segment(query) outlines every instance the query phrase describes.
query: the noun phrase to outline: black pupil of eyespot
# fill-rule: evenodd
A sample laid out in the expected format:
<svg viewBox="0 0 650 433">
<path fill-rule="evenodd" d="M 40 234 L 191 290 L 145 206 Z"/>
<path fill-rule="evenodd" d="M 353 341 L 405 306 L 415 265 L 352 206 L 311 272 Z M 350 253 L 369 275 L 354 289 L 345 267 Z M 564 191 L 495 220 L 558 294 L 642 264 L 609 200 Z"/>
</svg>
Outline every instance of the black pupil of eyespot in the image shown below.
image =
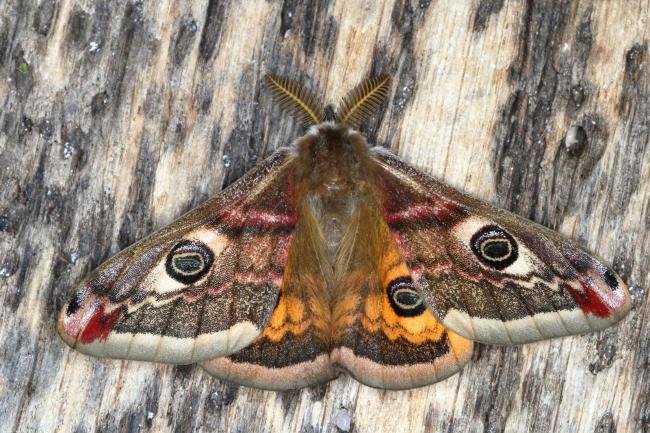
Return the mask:
<svg viewBox="0 0 650 433">
<path fill-rule="evenodd" d="M 489 225 L 481 228 L 474 234 L 470 242 L 471 249 L 478 259 L 483 263 L 491 268 L 502 270 L 514 263 L 518 257 L 518 248 L 517 243 L 511 235 L 499 226 L 493 225 Z"/>
<path fill-rule="evenodd" d="M 200 254 L 196 253 L 194 254 L 183 254 L 179 256 L 174 257 L 174 267 L 178 270 L 184 273 L 189 274 L 193 274 L 201 271 L 203 267 L 203 260 Z"/>
<path fill-rule="evenodd" d="M 483 251 L 485 255 L 494 259 L 500 259 L 504 258 L 508 256 L 510 252 L 510 243 L 506 240 L 492 240 L 484 242 L 483 247 Z"/>
<path fill-rule="evenodd" d="M 399 304 L 412 307 L 416 305 L 420 302 L 420 298 L 418 294 L 410 290 L 399 290 L 394 295 L 395 299 Z"/>
</svg>

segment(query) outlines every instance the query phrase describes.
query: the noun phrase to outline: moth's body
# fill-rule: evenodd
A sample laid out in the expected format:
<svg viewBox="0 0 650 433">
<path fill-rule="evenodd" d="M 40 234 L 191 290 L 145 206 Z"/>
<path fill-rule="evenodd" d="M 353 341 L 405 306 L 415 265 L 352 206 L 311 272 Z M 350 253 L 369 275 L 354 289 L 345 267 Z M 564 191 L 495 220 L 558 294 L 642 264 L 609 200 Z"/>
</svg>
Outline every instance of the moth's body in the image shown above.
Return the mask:
<svg viewBox="0 0 650 433">
<path fill-rule="evenodd" d="M 381 103 L 389 82 L 387 78 L 363 82 L 345 101 L 335 122 L 323 122 L 321 111 L 300 89 L 281 79 L 268 78 L 281 100 L 314 126 L 290 148 L 282 149 L 232 186 L 166 228 L 112 258 L 86 279 L 62 309 L 58 326 L 60 335 L 69 345 L 92 355 L 177 363 L 199 362 L 213 375 L 247 385 L 273 389 L 291 389 L 330 380 L 344 370 L 370 386 L 398 389 L 430 384 L 457 372 L 470 358 L 474 341 L 498 344 L 516 344 L 601 329 L 623 318 L 631 306 L 625 283 L 605 266 L 550 230 L 466 196 L 412 168 L 384 150 L 371 147 L 354 126 Z"/>
<path fill-rule="evenodd" d="M 300 211 L 312 213 L 327 246 L 327 256 L 328 264 L 333 270 L 343 235 L 348 229 L 358 209 L 360 201 L 367 200 L 372 193 L 369 187 L 368 151 L 365 139 L 359 134 L 342 125 L 328 123 L 314 126 L 309 134 L 297 141 L 296 146 L 297 158 L 296 181 L 305 206 Z"/>
</svg>

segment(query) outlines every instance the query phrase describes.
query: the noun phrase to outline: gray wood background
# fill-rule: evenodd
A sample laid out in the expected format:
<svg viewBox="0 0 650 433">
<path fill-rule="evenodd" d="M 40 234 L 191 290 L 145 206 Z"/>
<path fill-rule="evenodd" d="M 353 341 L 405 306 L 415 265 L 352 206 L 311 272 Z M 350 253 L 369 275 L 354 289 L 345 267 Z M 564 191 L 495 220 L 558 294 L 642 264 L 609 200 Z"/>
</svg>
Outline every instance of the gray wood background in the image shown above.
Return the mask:
<svg viewBox="0 0 650 433">
<path fill-rule="evenodd" d="M 650 304 L 647 300 L 650 238 L 650 1 L 606 1 L 340 1 L 336 2 L 268 1 L 1 0 L 0 5 L 0 431 L 5 432 L 412 432 L 650 432 Z M 376 391 L 345 377 L 320 387 L 276 394 L 217 381 L 195 367 L 94 359 L 69 350 L 56 336 L 55 319 L 67 291 L 86 273 L 114 253 L 169 222 L 229 184 L 266 155 L 302 134 L 299 126 L 271 102 L 260 81 L 266 71 L 293 76 L 333 102 L 369 73 L 393 73 L 396 80 L 386 109 L 362 127 L 371 141 L 388 147 L 413 164 L 463 190 L 553 228 L 577 240 L 610 263 L 632 286 L 633 311 L 620 325 L 598 334 L 551 340 L 516 348 L 478 346 L 471 364 L 458 375 L 432 386 L 401 392 Z"/>
</svg>

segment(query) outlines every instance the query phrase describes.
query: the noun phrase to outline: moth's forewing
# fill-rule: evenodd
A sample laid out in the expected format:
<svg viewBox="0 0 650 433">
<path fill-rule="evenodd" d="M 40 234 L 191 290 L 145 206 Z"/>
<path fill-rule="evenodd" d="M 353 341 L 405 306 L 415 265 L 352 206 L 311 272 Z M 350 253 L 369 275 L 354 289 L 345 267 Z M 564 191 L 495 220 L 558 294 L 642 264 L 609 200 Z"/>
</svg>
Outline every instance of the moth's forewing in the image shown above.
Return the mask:
<svg viewBox="0 0 650 433">
<path fill-rule="evenodd" d="M 458 334 L 476 341 L 497 344 L 518 344 L 549 338 L 603 329 L 618 321 L 626 315 L 631 306 L 628 288 L 619 276 L 583 250 L 551 230 L 462 194 L 405 164 L 393 155 L 377 149 L 375 154 L 380 167 L 380 185 L 383 195 L 383 211 L 401 255 L 408 264 L 413 278 L 427 305 L 445 325 Z"/>
<path fill-rule="evenodd" d="M 74 348 L 90 355 L 175 363 L 190 363 L 230 354 L 251 343 L 264 329 L 276 304 L 297 218 L 290 152 L 280 151 L 226 190 L 165 228 L 113 257 L 82 282 L 62 308 L 57 328 L 63 340 Z"/>
</svg>

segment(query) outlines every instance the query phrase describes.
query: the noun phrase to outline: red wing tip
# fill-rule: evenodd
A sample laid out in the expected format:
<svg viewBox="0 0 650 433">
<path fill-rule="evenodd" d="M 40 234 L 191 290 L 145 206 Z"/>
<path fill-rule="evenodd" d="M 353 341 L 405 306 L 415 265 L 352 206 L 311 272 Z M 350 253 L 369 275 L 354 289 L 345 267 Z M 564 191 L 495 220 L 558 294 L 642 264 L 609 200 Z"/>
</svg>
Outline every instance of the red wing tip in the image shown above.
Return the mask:
<svg viewBox="0 0 650 433">
<path fill-rule="evenodd" d="M 79 342 L 84 343 L 89 343 L 98 339 L 105 339 L 113 325 L 118 318 L 121 312 L 121 308 L 116 308 L 107 314 L 104 313 L 105 305 L 97 296 L 93 295 L 91 290 L 85 286 L 81 286 L 74 293 L 62 307 L 57 320 L 57 331 L 64 342 L 74 349 Z"/>
</svg>

